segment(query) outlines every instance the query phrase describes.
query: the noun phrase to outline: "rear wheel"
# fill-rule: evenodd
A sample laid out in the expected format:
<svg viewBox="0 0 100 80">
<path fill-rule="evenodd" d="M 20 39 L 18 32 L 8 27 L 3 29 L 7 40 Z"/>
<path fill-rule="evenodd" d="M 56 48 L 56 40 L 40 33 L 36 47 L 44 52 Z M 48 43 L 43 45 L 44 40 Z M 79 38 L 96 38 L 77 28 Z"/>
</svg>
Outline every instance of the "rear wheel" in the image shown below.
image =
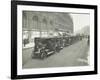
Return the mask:
<svg viewBox="0 0 100 80">
<path fill-rule="evenodd" d="M 41 57 L 40 55 L 41 59 L 43 59 L 47 57 L 47 54 L 45 50 L 41 50 Z"/>
</svg>

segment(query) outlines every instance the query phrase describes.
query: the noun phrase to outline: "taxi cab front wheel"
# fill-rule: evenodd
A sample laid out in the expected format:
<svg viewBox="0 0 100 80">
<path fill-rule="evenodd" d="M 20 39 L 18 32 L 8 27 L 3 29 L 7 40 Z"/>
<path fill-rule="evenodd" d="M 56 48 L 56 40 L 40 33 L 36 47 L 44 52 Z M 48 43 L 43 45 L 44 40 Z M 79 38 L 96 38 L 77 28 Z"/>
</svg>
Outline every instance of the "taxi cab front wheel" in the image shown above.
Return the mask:
<svg viewBox="0 0 100 80">
<path fill-rule="evenodd" d="M 46 51 L 42 50 L 41 53 L 41 59 L 43 59 L 47 57 L 47 55 Z"/>
</svg>

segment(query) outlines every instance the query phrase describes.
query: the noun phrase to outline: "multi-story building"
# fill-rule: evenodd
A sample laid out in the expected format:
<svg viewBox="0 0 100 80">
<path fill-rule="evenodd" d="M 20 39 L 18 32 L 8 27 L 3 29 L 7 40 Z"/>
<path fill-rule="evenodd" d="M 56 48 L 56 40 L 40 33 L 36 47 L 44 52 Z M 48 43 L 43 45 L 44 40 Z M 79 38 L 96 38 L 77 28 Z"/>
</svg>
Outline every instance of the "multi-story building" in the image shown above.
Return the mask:
<svg viewBox="0 0 100 80">
<path fill-rule="evenodd" d="M 30 42 L 30 43 L 34 41 L 34 37 L 45 37 L 56 36 L 60 36 L 60 34 L 65 33 L 67 33 L 69 35 L 73 33 L 73 21 L 69 13 L 55 12 L 48 12 L 32 11 L 23 11 L 22 24 L 23 36 L 23 40 L 26 39 L 30 40 L 26 42 Z"/>
</svg>

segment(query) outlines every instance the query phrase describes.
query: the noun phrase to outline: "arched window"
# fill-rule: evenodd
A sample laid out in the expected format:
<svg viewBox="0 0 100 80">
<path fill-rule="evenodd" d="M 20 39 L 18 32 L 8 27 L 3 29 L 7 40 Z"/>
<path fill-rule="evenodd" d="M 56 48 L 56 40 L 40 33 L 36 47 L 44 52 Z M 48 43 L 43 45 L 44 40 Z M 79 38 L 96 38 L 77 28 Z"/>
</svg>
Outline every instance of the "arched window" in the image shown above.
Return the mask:
<svg viewBox="0 0 100 80">
<path fill-rule="evenodd" d="M 23 18 L 25 18 L 26 20 L 27 16 L 26 12 L 23 12 Z"/>
<path fill-rule="evenodd" d="M 39 37 L 39 31 L 38 33 L 39 27 L 39 21 L 38 23 L 39 19 L 38 15 L 34 15 L 32 18 L 33 22 L 33 26 L 34 32 L 32 33 L 36 36 L 34 37 Z"/>
<path fill-rule="evenodd" d="M 43 18 L 43 23 L 47 24 L 47 19 L 45 18 Z"/>
<path fill-rule="evenodd" d="M 43 32 L 43 35 L 47 36 L 48 34 L 48 30 L 49 32 L 47 24 L 48 24 L 48 22 L 47 17 L 44 17 L 43 20 L 44 27 L 43 25 L 44 29 L 47 29 L 45 31 L 47 32 Z"/>
<path fill-rule="evenodd" d="M 50 24 L 53 25 L 53 21 L 51 20 L 50 19 Z"/>
<path fill-rule="evenodd" d="M 38 21 L 38 16 L 36 15 L 31 18 L 35 21 Z"/>
</svg>

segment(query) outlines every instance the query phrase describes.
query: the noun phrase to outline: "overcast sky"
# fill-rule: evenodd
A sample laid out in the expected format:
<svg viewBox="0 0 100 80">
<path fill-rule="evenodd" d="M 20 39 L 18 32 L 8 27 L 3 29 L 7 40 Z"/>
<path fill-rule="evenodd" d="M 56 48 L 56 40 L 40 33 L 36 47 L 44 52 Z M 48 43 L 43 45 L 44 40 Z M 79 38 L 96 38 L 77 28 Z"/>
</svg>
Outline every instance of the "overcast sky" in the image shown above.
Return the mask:
<svg viewBox="0 0 100 80">
<path fill-rule="evenodd" d="M 88 14 L 70 14 L 73 19 L 74 28 L 74 32 L 76 32 L 82 28 L 90 24 L 90 15 Z"/>
</svg>

